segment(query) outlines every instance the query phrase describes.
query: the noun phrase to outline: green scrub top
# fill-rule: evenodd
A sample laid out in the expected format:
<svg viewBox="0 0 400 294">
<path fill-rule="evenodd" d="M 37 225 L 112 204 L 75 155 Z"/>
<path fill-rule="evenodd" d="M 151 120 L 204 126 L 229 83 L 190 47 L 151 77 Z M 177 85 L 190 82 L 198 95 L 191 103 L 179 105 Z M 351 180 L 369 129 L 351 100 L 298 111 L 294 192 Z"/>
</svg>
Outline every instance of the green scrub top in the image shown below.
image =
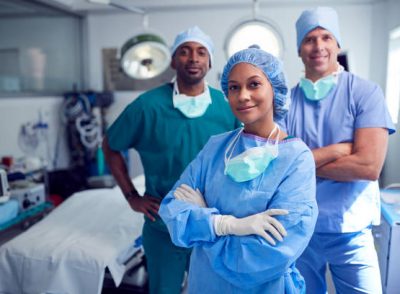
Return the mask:
<svg viewBox="0 0 400 294">
<path fill-rule="evenodd" d="M 170 190 L 178 179 L 185 168 L 195 157 L 211 136 L 217 134 L 232 130 L 240 126 L 240 122 L 234 117 L 228 104 L 221 92 L 209 86 L 212 102 L 203 116 L 195 118 L 188 118 L 173 106 L 172 100 L 173 92 L 173 84 L 166 84 L 144 93 L 126 107 L 122 113 L 107 131 L 107 135 L 110 147 L 116 151 L 123 151 L 133 147 L 138 151 L 143 165 L 146 182 L 146 194 L 156 197 L 163 198 Z"/>
</svg>

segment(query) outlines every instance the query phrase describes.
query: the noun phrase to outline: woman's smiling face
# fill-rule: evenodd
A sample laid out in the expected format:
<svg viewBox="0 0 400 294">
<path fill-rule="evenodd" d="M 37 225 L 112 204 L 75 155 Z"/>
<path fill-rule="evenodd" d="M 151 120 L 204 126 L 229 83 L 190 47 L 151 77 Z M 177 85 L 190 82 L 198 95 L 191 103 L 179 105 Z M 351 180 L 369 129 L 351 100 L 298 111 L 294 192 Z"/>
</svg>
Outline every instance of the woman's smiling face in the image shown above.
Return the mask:
<svg viewBox="0 0 400 294">
<path fill-rule="evenodd" d="M 234 66 L 229 75 L 228 86 L 228 97 L 229 103 L 234 114 L 245 126 L 245 130 L 253 133 L 266 132 L 273 123 L 273 99 L 274 95 L 272 87 L 264 72 L 260 68 L 248 63 L 242 62 Z"/>
</svg>

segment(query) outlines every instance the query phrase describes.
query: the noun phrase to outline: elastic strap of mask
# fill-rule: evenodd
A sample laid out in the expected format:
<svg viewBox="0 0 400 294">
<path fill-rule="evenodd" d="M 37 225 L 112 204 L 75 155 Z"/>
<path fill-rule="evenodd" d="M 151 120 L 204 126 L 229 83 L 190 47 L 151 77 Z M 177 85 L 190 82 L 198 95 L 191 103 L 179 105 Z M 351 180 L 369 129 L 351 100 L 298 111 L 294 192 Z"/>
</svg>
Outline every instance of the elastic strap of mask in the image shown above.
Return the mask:
<svg viewBox="0 0 400 294">
<path fill-rule="evenodd" d="M 344 67 L 338 62 L 337 63 L 337 70 L 333 72 L 332 72 L 331 76 L 332 74 L 336 79 L 338 75 L 344 71 Z M 302 79 L 308 79 L 305 77 L 305 73 Z M 312 82 L 313 84 L 315 83 L 313 82 Z"/>
<path fill-rule="evenodd" d="M 232 140 L 229 144 L 226 150 L 225 155 L 224 161 L 225 165 L 225 169 L 226 169 L 227 163 L 231 158 L 233 153 L 234 148 L 236 145 L 239 139 L 241 133 L 243 132 L 244 128 L 241 128 L 238 133 Z M 278 143 L 279 135 L 280 134 L 280 130 L 279 126 L 275 123 L 274 125 L 275 125 L 273 129 L 270 133 L 267 139 L 267 142 L 270 141 L 272 136 L 275 132 L 277 129 L 277 136 L 274 143 L 275 147 Z M 227 155 L 229 152 L 230 150 L 230 154 L 227 156 Z"/>
<path fill-rule="evenodd" d="M 331 74 L 335 76 L 336 76 L 343 72 L 344 71 L 344 67 L 338 62 L 337 63 L 337 70 Z"/>
<path fill-rule="evenodd" d="M 337 71 L 333 72 L 332 75 L 334 77 L 334 81 L 336 85 L 338 83 L 339 75 L 344 71 L 344 67 L 338 63 L 337 62 L 338 67 Z"/>
<path fill-rule="evenodd" d="M 173 81 L 173 95 L 180 95 L 178 84 L 176 78 Z M 202 93 L 207 92 L 205 91 L 209 92 L 208 82 L 204 80 L 204 88 Z"/>
<path fill-rule="evenodd" d="M 278 125 L 276 123 L 277 131 L 277 135 L 275 139 L 275 145 L 278 145 L 279 141 L 280 133 L 280 129 Z"/>
<path fill-rule="evenodd" d="M 344 71 L 344 68 L 338 61 L 337 66 L 338 66 L 336 71 L 333 72 L 332 75 L 335 80 L 335 83 L 336 85 L 339 79 L 339 75 Z"/>
<path fill-rule="evenodd" d="M 179 89 L 177 84 L 177 80 L 175 78 L 173 85 L 173 95 L 179 95 L 180 93 L 179 94 Z"/>
<path fill-rule="evenodd" d="M 280 130 L 277 124 L 275 122 L 273 130 L 271 131 L 267 139 L 267 141 L 270 141 L 272 136 L 275 132 L 277 129 L 278 133 L 277 135 L 279 136 Z"/>
<path fill-rule="evenodd" d="M 229 161 L 233 153 L 234 148 L 239 139 L 241 133 L 243 132 L 244 128 L 241 128 L 238 132 L 238 133 L 232 140 L 229 144 L 226 150 L 225 155 L 224 161 L 225 165 L 225 169 L 226 169 L 226 165 L 228 161 Z M 228 157 L 227 155 L 229 151 L 231 151 L 229 155 Z"/>
<path fill-rule="evenodd" d="M 268 142 L 271 140 L 272 136 L 275 132 L 277 129 L 277 133 L 274 144 L 272 145 L 277 148 L 274 149 L 276 150 L 276 152 L 275 156 L 279 155 L 278 154 L 278 149 L 277 147 L 279 142 L 280 129 L 278 125 L 275 122 L 275 126 L 274 128 L 271 132 L 268 138 L 267 142 Z M 267 148 L 268 144 L 268 143 L 265 145 Z"/>
</svg>

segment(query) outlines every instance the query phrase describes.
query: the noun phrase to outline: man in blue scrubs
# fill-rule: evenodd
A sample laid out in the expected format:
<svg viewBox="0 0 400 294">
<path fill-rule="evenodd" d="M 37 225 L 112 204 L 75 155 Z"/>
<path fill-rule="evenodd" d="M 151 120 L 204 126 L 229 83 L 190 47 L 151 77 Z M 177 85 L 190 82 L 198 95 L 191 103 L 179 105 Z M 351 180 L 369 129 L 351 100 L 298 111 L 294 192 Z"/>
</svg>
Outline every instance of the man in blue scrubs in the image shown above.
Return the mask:
<svg viewBox="0 0 400 294">
<path fill-rule="evenodd" d="M 298 261 L 297 265 L 306 282 L 307 293 L 326 293 L 325 272 L 328 263 L 337 293 L 381 293 L 381 284 L 376 252 L 370 226 L 379 222 L 380 210 L 380 200 L 378 180 L 385 158 L 388 142 L 388 135 L 394 132 L 394 127 L 388 112 L 381 88 L 377 85 L 343 70 L 336 60 L 342 44 L 336 11 L 327 7 L 318 8 L 304 11 L 296 22 L 298 54 L 305 66 L 305 75 L 292 90 L 292 104 L 284 124 L 289 135 L 300 137 L 312 149 L 316 165 L 317 183 L 317 198 L 319 214 L 315 231 L 308 247 Z"/>
<path fill-rule="evenodd" d="M 213 46 L 211 39 L 197 27 L 193 27 L 177 35 L 171 51 L 172 57 L 171 65 L 176 71 L 176 81 L 145 92 L 130 104 L 126 108 L 109 129 L 103 143 L 104 154 L 111 171 L 133 210 L 143 213 L 145 217 L 143 232 L 143 244 L 146 256 L 149 279 L 150 293 L 180 293 L 185 270 L 189 262 L 190 250 L 173 245 L 165 225 L 158 216 L 159 202 L 171 189 L 185 168 L 195 157 L 208 140 L 210 136 L 234 129 L 240 125 L 233 115 L 221 92 L 207 85 L 204 79 L 213 62 L 212 54 Z M 143 165 L 146 182 L 145 196 L 140 196 L 132 183 L 120 152 L 134 147 L 138 152 Z"/>
</svg>

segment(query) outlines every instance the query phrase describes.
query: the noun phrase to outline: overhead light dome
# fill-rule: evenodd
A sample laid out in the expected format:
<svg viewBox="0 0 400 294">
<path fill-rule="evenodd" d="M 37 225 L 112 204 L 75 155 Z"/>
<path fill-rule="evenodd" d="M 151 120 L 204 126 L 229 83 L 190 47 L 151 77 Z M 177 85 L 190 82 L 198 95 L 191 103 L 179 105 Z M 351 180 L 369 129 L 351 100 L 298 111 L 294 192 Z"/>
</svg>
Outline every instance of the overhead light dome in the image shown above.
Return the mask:
<svg viewBox="0 0 400 294">
<path fill-rule="evenodd" d="M 124 72 L 130 77 L 136 79 L 151 79 L 161 74 L 169 67 L 171 59 L 169 48 L 163 40 L 159 36 L 151 34 L 140 34 L 128 40 L 123 46 L 121 50 L 121 66 Z"/>
</svg>

